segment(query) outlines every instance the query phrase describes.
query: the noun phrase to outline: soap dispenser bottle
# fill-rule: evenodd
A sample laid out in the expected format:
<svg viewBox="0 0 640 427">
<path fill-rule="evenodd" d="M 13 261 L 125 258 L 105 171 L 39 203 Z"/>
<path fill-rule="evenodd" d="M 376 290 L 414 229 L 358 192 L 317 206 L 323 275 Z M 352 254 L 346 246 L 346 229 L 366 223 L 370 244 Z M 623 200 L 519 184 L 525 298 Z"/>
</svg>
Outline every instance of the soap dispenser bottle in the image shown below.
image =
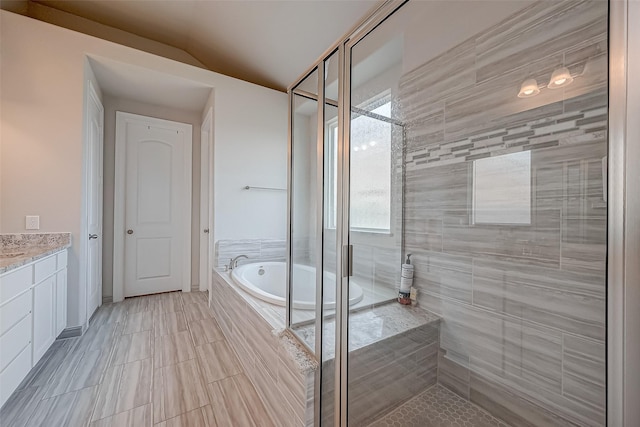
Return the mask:
<svg viewBox="0 0 640 427">
<path fill-rule="evenodd" d="M 413 281 L 414 270 L 414 266 L 412 265 L 410 260 L 411 254 L 407 254 L 406 260 L 401 269 L 401 276 L 400 289 L 398 297 L 398 303 L 405 305 L 410 305 L 411 303 L 410 294 Z"/>
</svg>

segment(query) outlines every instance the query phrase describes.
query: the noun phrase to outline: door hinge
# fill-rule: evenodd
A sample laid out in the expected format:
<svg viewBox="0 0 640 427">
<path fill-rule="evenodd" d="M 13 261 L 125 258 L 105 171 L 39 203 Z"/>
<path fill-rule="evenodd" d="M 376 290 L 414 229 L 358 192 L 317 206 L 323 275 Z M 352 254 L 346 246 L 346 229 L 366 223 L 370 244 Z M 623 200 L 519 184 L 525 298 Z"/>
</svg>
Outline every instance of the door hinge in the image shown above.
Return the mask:
<svg viewBox="0 0 640 427">
<path fill-rule="evenodd" d="M 342 277 L 349 277 L 353 276 L 353 245 L 343 245 L 342 250 Z"/>
</svg>

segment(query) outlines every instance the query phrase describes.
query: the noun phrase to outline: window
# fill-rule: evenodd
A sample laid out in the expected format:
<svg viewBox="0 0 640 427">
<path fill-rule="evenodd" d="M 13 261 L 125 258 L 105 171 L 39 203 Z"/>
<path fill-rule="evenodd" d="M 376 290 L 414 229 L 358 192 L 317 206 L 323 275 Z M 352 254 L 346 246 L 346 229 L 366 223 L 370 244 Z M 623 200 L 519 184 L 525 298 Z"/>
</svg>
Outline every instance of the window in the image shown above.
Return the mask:
<svg viewBox="0 0 640 427">
<path fill-rule="evenodd" d="M 531 151 L 525 151 L 505 155 L 480 159 L 473 162 L 473 200 L 472 219 L 474 224 L 515 224 L 526 225 L 531 224 Z"/>
<path fill-rule="evenodd" d="M 391 173 L 392 169 L 391 150 L 392 124 L 375 116 L 391 117 L 390 95 L 377 99 L 377 107 L 370 111 L 371 115 L 363 114 L 354 117 L 351 122 L 350 205 L 350 224 L 352 230 L 381 233 L 389 233 L 391 224 Z M 335 228 L 335 218 L 337 170 L 337 141 L 338 137 L 337 122 L 328 124 L 327 132 L 330 137 L 326 172 L 329 184 L 325 187 L 333 194 L 327 194 L 325 198 L 326 209 L 325 214 L 327 228 Z"/>
</svg>

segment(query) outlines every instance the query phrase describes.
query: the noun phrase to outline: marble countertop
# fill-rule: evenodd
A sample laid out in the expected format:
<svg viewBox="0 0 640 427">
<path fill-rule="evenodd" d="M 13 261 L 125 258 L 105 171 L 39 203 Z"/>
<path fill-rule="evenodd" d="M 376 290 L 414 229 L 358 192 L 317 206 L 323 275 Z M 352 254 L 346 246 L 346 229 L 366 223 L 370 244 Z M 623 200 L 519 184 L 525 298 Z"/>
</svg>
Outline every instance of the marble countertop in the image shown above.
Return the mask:
<svg viewBox="0 0 640 427">
<path fill-rule="evenodd" d="M 5 273 L 69 247 L 71 246 L 71 233 L 18 233 L 14 234 L 4 234 L 0 235 L 0 274 Z"/>
<path fill-rule="evenodd" d="M 392 301 L 372 308 L 355 311 L 349 314 L 349 351 L 353 351 L 422 326 L 432 324 L 437 324 L 441 321 L 438 316 L 417 306 L 405 306 Z M 332 318 L 324 322 L 323 359 L 328 360 L 334 357 L 335 325 L 335 319 Z M 315 325 L 305 325 L 292 331 L 313 348 L 315 340 Z"/>
</svg>

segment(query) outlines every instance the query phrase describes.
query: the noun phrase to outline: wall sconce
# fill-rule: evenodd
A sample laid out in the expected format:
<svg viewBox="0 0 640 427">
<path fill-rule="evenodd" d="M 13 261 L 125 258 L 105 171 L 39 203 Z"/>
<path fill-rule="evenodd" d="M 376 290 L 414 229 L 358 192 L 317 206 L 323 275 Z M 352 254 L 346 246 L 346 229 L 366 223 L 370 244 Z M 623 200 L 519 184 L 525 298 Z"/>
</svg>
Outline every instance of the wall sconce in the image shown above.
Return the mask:
<svg viewBox="0 0 640 427">
<path fill-rule="evenodd" d="M 567 67 L 559 67 L 554 70 L 552 74 L 549 82 L 546 88 L 553 89 L 564 87 L 572 83 L 574 79 L 571 75 Z M 524 81 L 517 96 L 520 98 L 525 98 L 532 97 L 540 93 L 540 89 L 535 78 L 529 78 Z"/>
<path fill-rule="evenodd" d="M 517 96 L 520 98 L 525 98 L 532 97 L 540 93 L 540 90 L 537 83 L 536 79 L 531 78 L 524 81 L 521 86 L 520 90 Z"/>
<path fill-rule="evenodd" d="M 568 85 L 573 82 L 573 78 L 569 71 L 566 67 L 561 67 L 554 70 L 551 76 L 549 83 L 547 87 L 550 89 L 554 89 L 563 87 Z"/>
</svg>

